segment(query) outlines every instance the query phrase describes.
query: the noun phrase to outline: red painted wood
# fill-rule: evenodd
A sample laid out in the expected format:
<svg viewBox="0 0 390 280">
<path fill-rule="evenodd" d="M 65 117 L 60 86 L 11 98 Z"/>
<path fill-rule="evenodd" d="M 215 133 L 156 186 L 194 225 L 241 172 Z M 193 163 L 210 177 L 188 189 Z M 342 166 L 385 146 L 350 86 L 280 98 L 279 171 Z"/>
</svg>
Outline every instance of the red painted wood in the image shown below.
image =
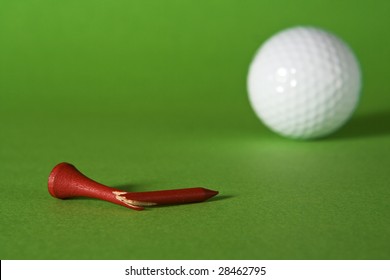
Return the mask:
<svg viewBox="0 0 390 280">
<path fill-rule="evenodd" d="M 200 202 L 204 201 L 218 194 L 218 192 L 199 187 L 197 188 L 192 188 L 169 190 L 157 191 L 129 193 L 124 195 L 126 198 L 135 200 L 155 203 L 159 205 L 174 204 L 180 204 L 187 203 Z"/>
<path fill-rule="evenodd" d="M 54 167 L 49 176 L 48 187 L 49 193 L 54 197 L 62 199 L 77 197 L 89 197 L 104 200 L 136 210 L 143 210 L 145 206 L 202 202 L 218 194 L 218 192 L 202 188 L 193 188 L 145 192 L 125 192 L 121 190 L 109 187 L 101 184 L 85 176 L 72 165 L 68 163 L 60 163 Z"/>
<path fill-rule="evenodd" d="M 61 163 L 56 165 L 49 176 L 48 187 L 49 193 L 54 197 L 62 199 L 77 197 L 87 197 L 99 199 L 107 201 L 137 210 L 142 210 L 143 207 L 132 206 L 118 200 L 113 192 L 115 191 L 122 192 L 121 190 L 111 188 L 96 182 L 93 180 L 87 177 L 80 172 L 72 165 L 68 163 Z"/>
</svg>

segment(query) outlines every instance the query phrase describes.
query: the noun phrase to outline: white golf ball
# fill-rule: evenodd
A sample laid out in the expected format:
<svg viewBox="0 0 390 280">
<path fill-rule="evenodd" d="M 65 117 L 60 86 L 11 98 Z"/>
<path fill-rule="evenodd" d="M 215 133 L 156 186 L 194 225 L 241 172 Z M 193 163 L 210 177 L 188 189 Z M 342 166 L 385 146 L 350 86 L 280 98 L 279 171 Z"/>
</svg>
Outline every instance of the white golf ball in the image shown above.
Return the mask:
<svg viewBox="0 0 390 280">
<path fill-rule="evenodd" d="M 248 77 L 248 84 L 249 98 L 252 106 L 258 117 L 272 130 L 286 137 L 298 139 L 309 139 L 325 136 L 337 130 L 351 117 L 358 103 L 361 85 L 361 75 L 358 61 L 350 48 L 340 39 L 334 35 L 321 29 L 310 27 L 297 27 L 288 29 L 276 34 L 263 44 L 255 56 L 250 66 Z"/>
</svg>

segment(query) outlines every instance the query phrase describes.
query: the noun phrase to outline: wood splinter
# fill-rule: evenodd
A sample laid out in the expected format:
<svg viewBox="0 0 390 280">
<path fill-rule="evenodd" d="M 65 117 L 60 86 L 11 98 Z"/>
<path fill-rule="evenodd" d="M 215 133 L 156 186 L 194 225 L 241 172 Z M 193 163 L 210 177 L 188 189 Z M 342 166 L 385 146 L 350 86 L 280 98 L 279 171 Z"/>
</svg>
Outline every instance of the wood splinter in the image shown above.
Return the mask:
<svg viewBox="0 0 390 280">
<path fill-rule="evenodd" d="M 49 192 L 53 197 L 63 199 L 75 197 L 87 197 L 99 199 L 111 202 L 129 208 L 136 210 L 143 210 L 145 207 L 161 205 L 191 203 L 204 201 L 218 194 L 219 192 L 200 187 L 181 189 L 143 192 L 127 192 L 100 184 L 85 176 L 72 165 L 64 162 L 59 164 L 54 167 L 49 176 L 48 185 Z"/>
</svg>

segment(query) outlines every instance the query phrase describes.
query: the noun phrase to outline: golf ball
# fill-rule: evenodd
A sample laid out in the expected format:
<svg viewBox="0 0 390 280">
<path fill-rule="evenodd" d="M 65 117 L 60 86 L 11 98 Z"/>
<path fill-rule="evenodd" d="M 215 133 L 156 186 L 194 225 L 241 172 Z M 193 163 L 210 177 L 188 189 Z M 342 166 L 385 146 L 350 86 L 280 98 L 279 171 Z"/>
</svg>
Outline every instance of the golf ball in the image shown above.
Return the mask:
<svg viewBox="0 0 390 280">
<path fill-rule="evenodd" d="M 358 103 L 361 85 L 361 75 L 358 61 L 350 48 L 340 39 L 334 35 L 321 29 L 312 27 L 296 27 L 279 32 L 264 43 L 256 54 L 250 66 L 248 77 L 248 89 L 250 102 L 257 116 L 272 130 L 286 137 L 297 139 L 310 139 L 326 136 L 340 128 L 352 115 Z"/>
</svg>

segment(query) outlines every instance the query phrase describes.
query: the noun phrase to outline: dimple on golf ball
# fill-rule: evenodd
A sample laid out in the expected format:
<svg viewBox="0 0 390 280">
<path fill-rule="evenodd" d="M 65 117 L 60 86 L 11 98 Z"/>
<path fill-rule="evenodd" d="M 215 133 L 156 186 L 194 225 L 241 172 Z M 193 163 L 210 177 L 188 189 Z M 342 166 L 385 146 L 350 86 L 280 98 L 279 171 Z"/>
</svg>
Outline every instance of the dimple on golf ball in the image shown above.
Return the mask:
<svg viewBox="0 0 390 280">
<path fill-rule="evenodd" d="M 272 130 L 286 137 L 297 139 L 309 139 L 322 137 L 332 133 L 342 126 L 352 115 L 358 103 L 361 85 L 361 74 L 358 62 L 351 49 L 340 39 L 334 35 L 321 29 L 312 27 L 296 27 L 279 32 L 264 43 L 255 56 L 250 66 L 248 77 L 248 89 L 250 102 L 257 116 Z"/>
</svg>

